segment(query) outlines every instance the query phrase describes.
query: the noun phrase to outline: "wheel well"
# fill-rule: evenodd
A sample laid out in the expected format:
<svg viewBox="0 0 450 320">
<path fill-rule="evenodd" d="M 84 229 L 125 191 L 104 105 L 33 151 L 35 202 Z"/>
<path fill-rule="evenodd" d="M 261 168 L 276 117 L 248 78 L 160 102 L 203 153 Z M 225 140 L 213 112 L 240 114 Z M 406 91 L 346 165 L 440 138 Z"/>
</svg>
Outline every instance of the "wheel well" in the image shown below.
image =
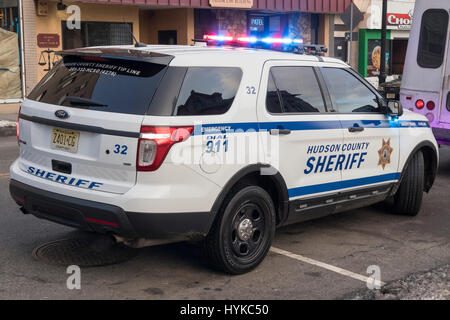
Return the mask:
<svg viewBox="0 0 450 320">
<path fill-rule="evenodd" d="M 284 181 L 278 173 L 275 175 L 262 175 L 260 169 L 256 170 L 253 170 L 237 177 L 228 185 L 225 187 L 224 194 L 218 199 L 222 199 L 215 203 L 214 207 L 218 209 L 218 208 L 230 193 L 236 192 L 245 187 L 251 185 L 256 185 L 264 189 L 272 198 L 276 212 L 276 224 L 279 225 L 287 219 L 288 203 L 288 199 L 287 188 Z"/>
<path fill-rule="evenodd" d="M 424 191 L 428 192 L 431 188 L 434 182 L 437 170 L 437 156 L 435 150 L 428 146 L 425 146 L 419 149 L 423 152 L 422 153 L 424 158 L 424 167 L 425 171 L 424 172 L 425 178 Z"/>
</svg>

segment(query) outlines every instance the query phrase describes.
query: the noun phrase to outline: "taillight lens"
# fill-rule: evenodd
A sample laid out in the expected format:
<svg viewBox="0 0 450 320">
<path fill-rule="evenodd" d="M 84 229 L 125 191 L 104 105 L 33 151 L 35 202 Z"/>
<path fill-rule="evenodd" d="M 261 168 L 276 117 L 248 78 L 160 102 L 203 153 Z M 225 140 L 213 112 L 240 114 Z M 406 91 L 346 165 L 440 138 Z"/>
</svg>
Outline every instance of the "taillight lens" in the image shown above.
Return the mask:
<svg viewBox="0 0 450 320">
<path fill-rule="evenodd" d="M 16 125 L 16 132 L 17 140 L 19 143 L 20 135 L 19 120 L 20 119 L 21 107 L 19 107 L 19 109 Z"/>
<path fill-rule="evenodd" d="M 424 101 L 422 100 L 417 100 L 416 103 L 416 108 L 418 109 L 422 109 L 425 105 Z"/>
<path fill-rule="evenodd" d="M 138 143 L 137 166 L 137 171 L 152 171 L 156 170 L 160 167 L 171 147 L 176 143 L 184 141 L 193 133 L 194 126 L 171 127 L 142 126 L 140 137 Z"/>
<path fill-rule="evenodd" d="M 435 107 L 435 103 L 432 101 L 428 101 L 426 106 L 428 110 L 433 110 Z"/>
</svg>

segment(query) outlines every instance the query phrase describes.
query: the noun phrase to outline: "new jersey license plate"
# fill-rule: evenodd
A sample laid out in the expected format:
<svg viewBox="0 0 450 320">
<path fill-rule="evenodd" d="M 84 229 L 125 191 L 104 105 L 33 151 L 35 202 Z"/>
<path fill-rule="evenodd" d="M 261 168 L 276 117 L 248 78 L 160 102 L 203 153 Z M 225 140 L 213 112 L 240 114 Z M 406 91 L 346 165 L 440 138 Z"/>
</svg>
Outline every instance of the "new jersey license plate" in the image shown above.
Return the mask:
<svg viewBox="0 0 450 320">
<path fill-rule="evenodd" d="M 52 130 L 51 143 L 51 147 L 55 149 L 60 149 L 75 153 L 77 152 L 78 148 L 79 132 L 71 130 L 60 129 L 58 128 L 53 128 Z"/>
</svg>

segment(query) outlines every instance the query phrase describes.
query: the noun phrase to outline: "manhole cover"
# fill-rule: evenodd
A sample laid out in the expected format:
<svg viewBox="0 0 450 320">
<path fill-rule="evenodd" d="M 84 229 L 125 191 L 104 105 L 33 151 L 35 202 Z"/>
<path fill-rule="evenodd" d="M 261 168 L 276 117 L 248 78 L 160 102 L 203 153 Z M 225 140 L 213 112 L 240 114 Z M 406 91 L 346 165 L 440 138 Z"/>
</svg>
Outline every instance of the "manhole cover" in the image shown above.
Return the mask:
<svg viewBox="0 0 450 320">
<path fill-rule="evenodd" d="M 54 241 L 43 244 L 34 249 L 32 254 L 35 259 L 42 262 L 53 265 L 61 265 L 65 266 L 72 265 L 77 265 L 81 267 L 87 267 L 100 266 L 120 263 L 128 260 L 137 255 L 138 250 L 127 247 L 122 244 L 116 244 L 111 238 L 104 236 L 91 236 L 89 237 L 71 238 Z"/>
</svg>

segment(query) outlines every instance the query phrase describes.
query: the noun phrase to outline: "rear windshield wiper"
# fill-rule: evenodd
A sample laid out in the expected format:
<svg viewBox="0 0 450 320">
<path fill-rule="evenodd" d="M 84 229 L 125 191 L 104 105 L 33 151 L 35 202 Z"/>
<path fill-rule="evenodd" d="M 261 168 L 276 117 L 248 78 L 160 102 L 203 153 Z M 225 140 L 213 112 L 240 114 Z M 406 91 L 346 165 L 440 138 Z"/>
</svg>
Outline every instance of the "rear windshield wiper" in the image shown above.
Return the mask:
<svg viewBox="0 0 450 320">
<path fill-rule="evenodd" d="M 63 102 L 67 102 L 66 101 L 73 105 L 92 106 L 106 107 L 107 105 L 93 100 L 79 97 L 71 96 L 66 96 L 63 101 Z"/>
</svg>

